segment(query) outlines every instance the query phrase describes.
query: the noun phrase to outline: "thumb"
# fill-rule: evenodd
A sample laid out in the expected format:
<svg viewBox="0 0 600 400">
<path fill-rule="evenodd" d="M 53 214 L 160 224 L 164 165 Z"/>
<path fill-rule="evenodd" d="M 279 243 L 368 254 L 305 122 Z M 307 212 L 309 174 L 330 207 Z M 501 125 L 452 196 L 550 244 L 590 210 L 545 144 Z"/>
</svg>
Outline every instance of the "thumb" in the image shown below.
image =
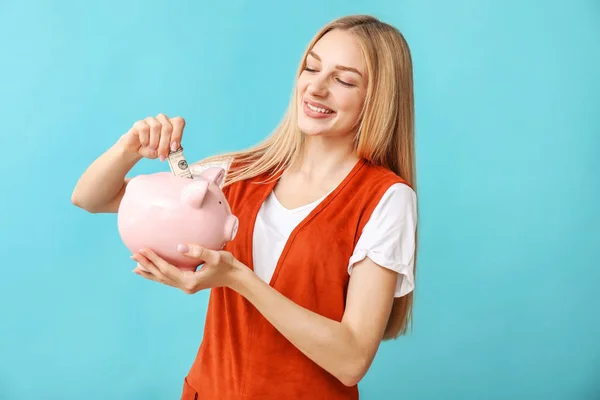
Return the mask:
<svg viewBox="0 0 600 400">
<path fill-rule="evenodd" d="M 214 251 L 195 244 L 179 244 L 177 248 L 179 252 L 189 257 L 200 260 L 204 261 L 206 263 L 217 263 L 219 257 L 218 253 Z"/>
</svg>

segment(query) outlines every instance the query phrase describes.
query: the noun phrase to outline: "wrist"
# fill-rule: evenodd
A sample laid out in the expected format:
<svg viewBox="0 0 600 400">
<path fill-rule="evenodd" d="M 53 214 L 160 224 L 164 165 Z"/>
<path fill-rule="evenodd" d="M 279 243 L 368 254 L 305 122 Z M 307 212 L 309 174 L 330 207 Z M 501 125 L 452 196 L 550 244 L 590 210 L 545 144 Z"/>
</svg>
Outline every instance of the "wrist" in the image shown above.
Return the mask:
<svg viewBox="0 0 600 400">
<path fill-rule="evenodd" d="M 135 164 L 144 157 L 137 152 L 133 152 L 129 151 L 123 142 L 123 140 L 121 137 L 113 146 L 113 150 L 117 155 L 117 157 L 126 163 L 131 165 Z"/>
<path fill-rule="evenodd" d="M 227 283 L 227 287 L 243 295 L 244 289 L 248 283 L 255 275 L 247 266 L 240 262 L 235 262 L 234 266 L 230 271 L 229 278 Z"/>
</svg>

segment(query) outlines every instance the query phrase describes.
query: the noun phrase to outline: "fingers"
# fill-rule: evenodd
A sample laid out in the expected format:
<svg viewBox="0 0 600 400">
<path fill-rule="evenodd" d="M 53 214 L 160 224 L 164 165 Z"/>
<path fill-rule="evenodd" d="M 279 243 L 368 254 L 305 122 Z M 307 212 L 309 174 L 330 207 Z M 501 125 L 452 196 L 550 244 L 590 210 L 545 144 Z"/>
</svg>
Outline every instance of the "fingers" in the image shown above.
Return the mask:
<svg viewBox="0 0 600 400">
<path fill-rule="evenodd" d="M 133 127 L 139 138 L 140 146 L 144 147 L 148 146 L 149 142 L 150 132 L 150 126 L 143 120 L 135 122 L 134 127 Z"/>
<path fill-rule="evenodd" d="M 235 270 L 237 264 L 231 253 L 227 252 L 211 250 L 195 244 L 178 245 L 178 251 L 206 265 L 197 271 L 183 271 L 167 262 L 150 249 L 140 249 L 138 253 L 134 254 L 131 258 L 137 261 L 139 265 L 134 269 L 135 273 L 151 280 L 181 289 L 186 293 L 191 294 L 210 287 L 218 287 L 226 285 L 230 282 L 232 277 L 231 272 Z"/>
<path fill-rule="evenodd" d="M 133 272 L 147 279 L 159 282 L 158 278 L 157 278 L 151 273 L 145 269 L 139 264 L 134 268 Z"/>
<path fill-rule="evenodd" d="M 160 280 L 165 276 L 163 274 L 157 266 L 146 257 L 144 255 L 136 253 L 130 257 L 136 261 L 137 261 L 138 265 L 135 270 L 149 274 L 153 275 L 155 277 Z"/>
<path fill-rule="evenodd" d="M 150 129 L 149 141 L 148 146 L 151 150 L 156 151 L 158 147 L 161 135 L 162 125 L 156 118 L 150 117 L 145 118 L 145 122 L 149 125 Z"/>
<path fill-rule="evenodd" d="M 171 150 L 176 150 L 180 147 L 185 125 L 185 120 L 181 117 L 170 118 L 166 115 L 161 113 L 154 117 L 148 117 L 142 120 L 136 122 L 127 135 L 132 137 L 128 140 L 132 143 L 127 147 L 131 151 L 136 151 L 145 158 L 155 158 L 160 157 L 162 162 L 167 158 Z M 135 147 L 133 143 L 139 141 L 139 149 L 129 147 Z"/>
<path fill-rule="evenodd" d="M 136 266 L 133 270 L 133 272 L 147 279 L 152 280 L 158 282 L 160 281 L 159 277 L 158 277 L 149 270 L 153 268 L 147 268 L 148 260 L 144 260 L 144 257 L 139 255 L 134 255 L 130 257 L 137 262 Z"/>
<path fill-rule="evenodd" d="M 135 270 L 146 272 L 149 272 L 143 265 L 138 262 L 137 266 L 136 266 Z M 132 256 L 131 258 L 135 260 L 136 259 Z"/>
<path fill-rule="evenodd" d="M 185 127 L 185 120 L 180 116 L 170 119 L 173 129 L 172 128 L 171 138 L 170 149 L 174 151 L 180 147 L 184 129 Z"/>
<path fill-rule="evenodd" d="M 158 154 L 161 161 L 164 161 L 168 155 L 170 150 L 172 131 L 173 131 L 173 127 L 170 121 L 167 116 L 161 113 L 156 117 L 157 121 L 161 124 L 161 128 L 159 141 L 158 146 Z"/>
<path fill-rule="evenodd" d="M 220 253 L 194 244 L 185 245 L 181 243 L 178 247 L 178 251 L 187 256 L 196 259 L 203 261 L 209 264 L 218 264 L 220 261 Z"/>
<path fill-rule="evenodd" d="M 201 289 L 200 280 L 196 275 L 191 275 L 185 276 L 182 271 L 175 267 L 165 261 L 152 251 L 147 249 L 141 249 L 139 253 L 132 255 L 131 258 L 137 261 L 138 265 L 134 268 L 133 272 L 147 279 L 173 287 L 178 288 L 188 294 L 193 294 Z"/>
<path fill-rule="evenodd" d="M 149 249 L 140 249 L 139 252 L 143 257 L 147 258 L 151 265 L 157 269 L 160 274 L 171 279 L 180 279 L 182 271 L 176 267 L 170 264 L 159 256 L 153 251 Z"/>
</svg>

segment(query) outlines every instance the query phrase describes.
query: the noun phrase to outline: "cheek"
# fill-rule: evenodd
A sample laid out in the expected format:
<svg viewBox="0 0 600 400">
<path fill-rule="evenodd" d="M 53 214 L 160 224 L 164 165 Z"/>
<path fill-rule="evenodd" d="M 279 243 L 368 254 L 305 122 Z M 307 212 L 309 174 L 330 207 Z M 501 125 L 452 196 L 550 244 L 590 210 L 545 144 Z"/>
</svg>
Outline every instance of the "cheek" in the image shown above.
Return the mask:
<svg viewBox="0 0 600 400">
<path fill-rule="evenodd" d="M 341 109 L 342 109 L 349 114 L 353 115 L 357 115 L 361 111 L 364 98 L 360 93 L 345 90 L 338 93 L 338 103 Z"/>
<path fill-rule="evenodd" d="M 305 91 L 307 87 L 307 80 L 300 76 L 297 81 L 296 84 L 296 89 L 299 94 L 303 94 Z"/>
</svg>

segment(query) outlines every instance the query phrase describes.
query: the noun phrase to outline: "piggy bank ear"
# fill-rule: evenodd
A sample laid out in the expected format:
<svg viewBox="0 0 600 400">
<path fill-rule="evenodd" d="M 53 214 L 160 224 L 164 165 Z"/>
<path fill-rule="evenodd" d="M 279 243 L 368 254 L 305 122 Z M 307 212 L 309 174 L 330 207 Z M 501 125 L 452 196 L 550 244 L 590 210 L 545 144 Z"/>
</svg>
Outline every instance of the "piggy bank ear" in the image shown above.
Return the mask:
<svg viewBox="0 0 600 400">
<path fill-rule="evenodd" d="M 210 167 L 205 170 L 201 173 L 201 177 L 202 176 L 215 184 L 220 188 L 224 180 L 225 175 L 225 171 L 223 168 L 217 167 Z"/>
<path fill-rule="evenodd" d="M 181 199 L 184 203 L 189 205 L 194 208 L 201 208 L 203 202 L 208 190 L 209 183 L 203 180 L 199 180 L 189 184 L 185 186 L 182 192 Z"/>
</svg>

